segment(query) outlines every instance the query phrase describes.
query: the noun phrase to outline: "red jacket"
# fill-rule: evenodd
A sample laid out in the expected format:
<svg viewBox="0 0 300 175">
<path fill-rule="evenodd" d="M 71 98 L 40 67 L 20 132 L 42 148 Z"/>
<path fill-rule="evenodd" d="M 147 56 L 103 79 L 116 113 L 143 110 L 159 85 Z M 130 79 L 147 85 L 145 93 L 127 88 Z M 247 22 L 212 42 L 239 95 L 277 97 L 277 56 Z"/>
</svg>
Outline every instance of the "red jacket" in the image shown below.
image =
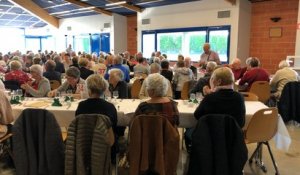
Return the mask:
<svg viewBox="0 0 300 175">
<path fill-rule="evenodd" d="M 260 68 L 252 68 L 252 69 L 246 72 L 245 73 L 243 77 L 241 79 L 239 83 L 239 85 L 243 85 L 247 83 L 248 84 L 247 86 L 247 90 L 248 92 L 251 87 L 252 83 L 256 81 L 267 81 L 269 82 L 270 78 L 269 80 L 269 75 L 264 69 Z"/>
</svg>

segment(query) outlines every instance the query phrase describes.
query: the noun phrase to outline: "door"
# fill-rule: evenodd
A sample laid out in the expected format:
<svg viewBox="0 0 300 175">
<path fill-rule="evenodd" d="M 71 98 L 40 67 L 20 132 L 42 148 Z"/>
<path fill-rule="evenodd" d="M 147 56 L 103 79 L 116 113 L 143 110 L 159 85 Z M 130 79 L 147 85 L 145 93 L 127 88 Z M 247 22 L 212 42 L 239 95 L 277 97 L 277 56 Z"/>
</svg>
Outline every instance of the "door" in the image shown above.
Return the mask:
<svg viewBox="0 0 300 175">
<path fill-rule="evenodd" d="M 100 40 L 101 40 L 100 44 L 101 42 L 100 46 L 100 50 L 104 52 L 109 53 L 110 51 L 110 34 L 108 33 L 103 33 L 101 34 L 100 35 Z"/>
</svg>

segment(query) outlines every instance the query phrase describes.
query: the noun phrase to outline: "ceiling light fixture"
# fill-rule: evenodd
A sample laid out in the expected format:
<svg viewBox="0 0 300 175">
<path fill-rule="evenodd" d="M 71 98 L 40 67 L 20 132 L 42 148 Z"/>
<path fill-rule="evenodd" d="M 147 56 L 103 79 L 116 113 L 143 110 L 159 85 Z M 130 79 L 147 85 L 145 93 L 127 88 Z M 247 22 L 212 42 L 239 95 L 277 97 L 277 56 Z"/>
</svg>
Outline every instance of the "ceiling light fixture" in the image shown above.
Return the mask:
<svg viewBox="0 0 300 175">
<path fill-rule="evenodd" d="M 138 5 L 143 5 L 153 3 L 164 1 L 165 0 L 155 0 L 153 1 L 148 1 L 137 3 L 135 4 Z"/>
<path fill-rule="evenodd" d="M 112 6 L 119 5 L 126 4 L 126 1 L 121 1 L 117 2 L 111 3 L 104 5 L 107 6 Z"/>
</svg>

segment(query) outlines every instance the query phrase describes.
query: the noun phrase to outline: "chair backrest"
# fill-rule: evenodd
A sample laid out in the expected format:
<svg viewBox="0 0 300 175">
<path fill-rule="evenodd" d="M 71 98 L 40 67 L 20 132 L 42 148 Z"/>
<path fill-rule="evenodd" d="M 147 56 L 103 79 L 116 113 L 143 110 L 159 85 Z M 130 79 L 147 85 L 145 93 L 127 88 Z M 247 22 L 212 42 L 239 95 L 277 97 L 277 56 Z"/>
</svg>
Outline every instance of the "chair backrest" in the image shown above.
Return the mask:
<svg viewBox="0 0 300 175">
<path fill-rule="evenodd" d="M 181 92 L 181 98 L 182 100 L 186 100 L 189 99 L 189 93 L 191 89 L 192 89 L 196 82 L 197 81 L 191 80 L 190 81 L 186 81 L 183 85 Z"/>
<path fill-rule="evenodd" d="M 229 115 L 213 114 L 210 114 L 203 116 L 199 119 L 192 136 L 192 148 L 190 156 L 190 161 L 188 175 L 197 175 L 201 174 L 210 175 L 214 174 L 231 175 L 240 175 L 247 160 L 247 148 L 244 141 L 243 134 L 241 129 L 233 117 Z"/>
<path fill-rule="evenodd" d="M 50 84 L 51 90 L 57 89 L 60 85 L 60 82 L 56 80 L 50 80 Z"/>
<path fill-rule="evenodd" d="M 245 132 L 245 138 L 247 142 L 247 143 L 264 142 L 270 140 L 276 134 L 277 130 L 278 116 L 278 112 L 277 108 L 273 107 L 270 108 L 262 109 L 256 112 L 252 117 Z"/>
<path fill-rule="evenodd" d="M 5 86 L 6 89 L 14 90 L 21 89 L 20 87 L 20 83 L 18 81 L 14 80 L 7 80 L 3 82 Z"/>
<path fill-rule="evenodd" d="M 144 79 L 136 79 L 133 83 L 131 87 L 131 98 L 134 99 L 138 99 L 139 97 L 140 90 L 142 86 L 143 80 Z"/>
<path fill-rule="evenodd" d="M 245 101 L 258 101 L 258 96 L 256 94 L 249 92 L 240 92 L 243 96 Z"/>
<path fill-rule="evenodd" d="M 249 92 L 251 92 L 257 95 L 258 96 L 258 100 L 263 103 L 266 104 L 266 103 L 269 99 L 271 95 L 271 88 L 269 84 L 269 82 L 265 81 L 255 81 L 251 86 Z"/>
<path fill-rule="evenodd" d="M 99 175 L 111 175 L 111 146 L 114 142 L 114 136 L 110 121 L 108 117 L 104 115 L 96 114 L 81 114 L 76 117 L 69 126 L 68 131 L 66 142 L 66 148 L 65 171 L 65 175 L 81 174 L 84 175 L 92 174 Z"/>
<path fill-rule="evenodd" d="M 282 91 L 281 96 L 277 105 L 278 107 L 279 112 L 284 121 L 287 122 L 291 120 L 296 120 L 294 121 L 300 122 L 300 82 L 295 81 L 293 82 L 288 82 L 284 87 Z"/>
<path fill-rule="evenodd" d="M 141 174 L 141 172 L 147 172 L 150 174 L 176 174 L 177 165 L 179 158 L 179 134 L 177 128 L 173 127 L 166 117 L 159 115 L 138 115 L 140 116 L 135 116 L 131 124 L 129 136 L 130 136 L 129 148 L 129 152 L 130 174 Z"/>
<path fill-rule="evenodd" d="M 13 145 L 14 161 L 16 169 L 17 174 L 29 175 L 48 174 L 64 174 L 64 146 L 61 133 L 61 130 L 53 114 L 45 109 L 24 109 L 21 114 L 16 121 L 13 126 L 12 132 L 13 136 Z"/>
</svg>

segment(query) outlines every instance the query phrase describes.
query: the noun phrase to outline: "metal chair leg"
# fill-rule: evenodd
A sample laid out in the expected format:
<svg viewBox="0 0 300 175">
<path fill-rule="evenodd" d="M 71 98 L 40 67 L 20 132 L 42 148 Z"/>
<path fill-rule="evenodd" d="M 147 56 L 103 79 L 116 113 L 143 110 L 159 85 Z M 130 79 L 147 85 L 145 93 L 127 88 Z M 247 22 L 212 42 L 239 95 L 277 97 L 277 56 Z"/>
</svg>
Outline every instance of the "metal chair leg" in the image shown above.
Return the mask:
<svg viewBox="0 0 300 175">
<path fill-rule="evenodd" d="M 273 165 L 275 169 L 275 174 L 278 175 L 279 175 L 279 172 L 274 158 L 270 147 L 268 141 L 265 143 L 267 145 L 268 149 L 269 152 L 272 160 Z"/>
<path fill-rule="evenodd" d="M 254 157 L 255 156 L 257 156 L 257 153 L 259 149 L 262 145 L 262 143 L 258 143 L 256 148 L 252 155 L 251 156 L 249 160 L 250 165 L 251 164 Z"/>
</svg>

